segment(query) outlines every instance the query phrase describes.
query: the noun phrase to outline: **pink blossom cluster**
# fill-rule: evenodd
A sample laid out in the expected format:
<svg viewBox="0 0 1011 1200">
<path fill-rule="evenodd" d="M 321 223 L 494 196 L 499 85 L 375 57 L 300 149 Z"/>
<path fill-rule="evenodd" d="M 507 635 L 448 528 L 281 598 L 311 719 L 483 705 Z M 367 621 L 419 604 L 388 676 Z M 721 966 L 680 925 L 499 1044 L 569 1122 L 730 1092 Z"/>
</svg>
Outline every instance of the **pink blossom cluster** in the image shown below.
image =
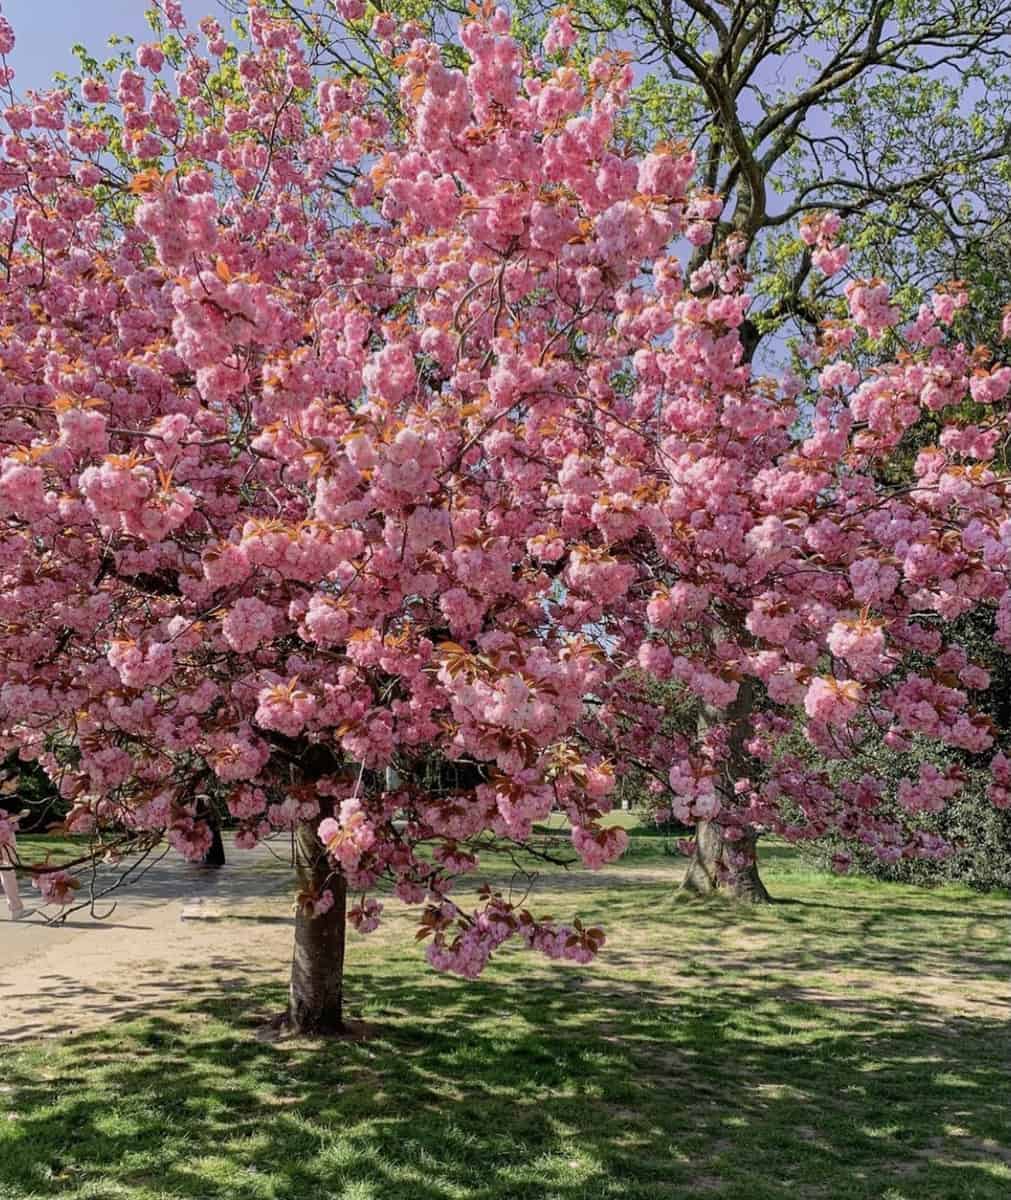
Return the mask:
<svg viewBox="0 0 1011 1200">
<path fill-rule="evenodd" d="M 815 267 L 828 277 L 834 275 L 844 267 L 849 259 L 849 247 L 845 244 L 838 244 L 837 239 L 842 223 L 838 213 L 829 212 L 818 217 L 808 218 L 801 222 L 800 233 L 801 239 L 811 250 L 811 259 Z"/>
<path fill-rule="evenodd" d="M 363 935 L 374 931 L 379 925 L 384 907 L 382 903 L 371 898 L 364 898 L 360 904 L 351 907 L 348 912 L 348 920 L 357 931 Z"/>
<path fill-rule="evenodd" d="M 809 717 L 828 725 L 844 725 L 855 717 L 860 710 L 860 702 L 863 695 L 861 685 L 853 680 L 822 676 L 818 676 L 810 683 L 804 698 L 804 708 Z"/>
<path fill-rule="evenodd" d="M 554 15 L 550 23 L 543 43 L 545 53 L 550 55 L 567 50 L 575 44 L 578 39 L 578 34 L 572 23 L 572 14 L 566 9 L 562 9 Z"/>
<path fill-rule="evenodd" d="M 961 792 L 964 781 L 957 769 L 941 770 L 931 764 L 922 764 L 916 779 L 902 778 L 899 783 L 897 793 L 898 803 L 910 813 L 927 812 L 941 812 L 949 800 Z"/>
<path fill-rule="evenodd" d="M 571 840 L 584 865 L 591 870 L 596 870 L 608 863 L 620 858 L 628 846 L 628 834 L 619 827 L 609 827 L 591 831 L 577 825 L 572 827 Z"/>
<path fill-rule="evenodd" d="M 248 653 L 255 650 L 272 635 L 276 618 L 276 610 L 256 597 L 244 597 L 236 601 L 222 622 L 221 628 L 223 637 L 233 651 L 240 653 Z"/>
<path fill-rule="evenodd" d="M 890 668 L 887 656 L 885 631 L 881 623 L 862 619 L 855 621 L 850 620 L 836 621 L 831 627 L 826 638 L 826 644 L 833 654 L 845 662 L 857 681 L 871 681 L 887 673 Z"/>
<path fill-rule="evenodd" d="M 33 878 L 43 904 L 68 907 L 75 901 L 76 893 L 81 886 L 81 880 L 66 870 L 48 870 L 35 873 Z"/>
<path fill-rule="evenodd" d="M 989 798 L 996 808 L 1003 809 L 1011 808 L 1011 759 L 999 751 L 990 762 L 991 781 L 988 791 Z"/>
<path fill-rule="evenodd" d="M 511 937 L 517 936 L 528 946 L 551 958 L 586 963 L 592 960 L 604 942 L 603 932 L 597 929 L 586 930 L 578 922 L 571 926 L 536 920 L 525 910 L 518 909 L 498 895 L 492 895 L 473 915 L 462 921 L 455 921 L 455 909 L 447 903 L 427 911 L 427 922 L 421 929 L 436 931 L 426 953 L 429 962 L 435 969 L 473 979 L 479 975 L 494 951 Z M 462 925 L 459 933 L 452 931 Z"/>
<path fill-rule="evenodd" d="M 376 831 L 369 821 L 360 801 L 354 798 L 348 798 L 341 803 L 338 819 L 326 818 L 320 823 L 318 833 L 321 841 L 333 859 L 338 862 L 347 870 L 352 870 L 358 866 L 361 859 L 376 843 Z"/>
<path fill-rule="evenodd" d="M 852 280 L 846 285 L 845 292 L 852 318 L 857 325 L 866 331 L 871 338 L 879 338 L 888 329 L 897 325 L 901 317 L 901 310 L 890 302 L 890 291 L 887 284 L 880 280 Z"/>
</svg>

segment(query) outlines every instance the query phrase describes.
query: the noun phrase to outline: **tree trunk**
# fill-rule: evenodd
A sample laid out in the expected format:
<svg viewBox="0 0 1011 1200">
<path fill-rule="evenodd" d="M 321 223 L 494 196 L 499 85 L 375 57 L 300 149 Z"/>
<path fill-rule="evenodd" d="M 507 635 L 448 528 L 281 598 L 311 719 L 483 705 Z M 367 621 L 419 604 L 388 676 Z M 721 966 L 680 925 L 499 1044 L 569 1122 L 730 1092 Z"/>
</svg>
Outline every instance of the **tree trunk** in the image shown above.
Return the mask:
<svg viewBox="0 0 1011 1200">
<path fill-rule="evenodd" d="M 700 821 L 696 831 L 696 847 L 681 887 L 682 892 L 699 897 L 713 895 L 719 891 L 739 901 L 750 903 L 770 903 L 771 898 L 759 874 L 756 847 L 757 838 L 753 835 L 750 839 L 754 859 L 750 865 L 732 879 L 725 881 L 720 879 L 719 872 L 724 844 L 724 836 L 721 827 L 713 822 Z"/>
<path fill-rule="evenodd" d="M 701 820 L 696 827 L 695 840 L 695 848 L 686 874 L 681 886 L 681 890 L 696 896 L 714 895 L 719 890 L 720 882 L 718 877 L 724 839 L 720 827 L 711 822 Z"/>
<path fill-rule="evenodd" d="M 219 867 L 225 865 L 226 861 L 224 847 L 219 825 L 215 819 L 210 822 L 212 841 L 211 845 L 204 857 L 203 862 L 205 866 Z"/>
<path fill-rule="evenodd" d="M 295 836 L 296 869 L 300 893 L 318 896 L 328 888 L 334 896 L 333 908 L 319 916 L 314 916 L 309 906 L 299 902 L 295 926 L 294 946 L 286 1023 L 295 1032 L 306 1035 L 331 1035 L 344 1032 L 342 1005 L 346 928 L 347 885 L 343 873 L 332 868 L 316 833 L 318 822 L 303 822 L 298 826 Z"/>
<path fill-rule="evenodd" d="M 195 815 L 196 819 L 205 821 L 211 833 L 212 838 L 211 845 L 202 860 L 203 866 L 218 867 L 225 865 L 225 854 L 218 816 L 213 806 L 205 795 L 199 795 L 196 800 Z"/>
<path fill-rule="evenodd" d="M 720 892 L 740 901 L 754 904 L 772 902 L 759 873 L 757 859 L 757 835 L 750 831 L 746 838 L 732 844 L 735 849 L 750 850 L 752 862 L 730 879 L 721 878 L 721 865 L 725 844 L 724 830 L 716 823 L 702 820 L 697 824 L 694 853 L 680 890 L 692 896 L 708 896 Z M 752 716 L 757 700 L 757 683 L 746 677 L 741 683 L 737 697 L 724 713 L 708 710 L 701 721 L 701 732 L 709 723 L 724 722 L 730 726 L 728 757 L 725 774 L 718 784 L 718 789 L 727 804 L 733 802 L 736 781 L 748 777 L 751 762 L 745 746 L 753 733 Z"/>
</svg>

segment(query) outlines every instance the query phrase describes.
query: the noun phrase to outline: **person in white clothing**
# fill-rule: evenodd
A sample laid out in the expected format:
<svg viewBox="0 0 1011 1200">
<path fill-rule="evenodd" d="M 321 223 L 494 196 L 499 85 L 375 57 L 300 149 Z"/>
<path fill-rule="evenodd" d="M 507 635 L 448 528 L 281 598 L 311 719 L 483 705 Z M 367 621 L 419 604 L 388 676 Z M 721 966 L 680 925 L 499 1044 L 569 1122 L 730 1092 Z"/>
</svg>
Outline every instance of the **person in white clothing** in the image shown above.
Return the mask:
<svg viewBox="0 0 1011 1200">
<path fill-rule="evenodd" d="M 8 907 L 10 920 L 19 920 L 29 914 L 20 897 L 16 871 L 14 869 L 16 843 L 15 838 L 17 817 L 0 808 L 0 880 Z"/>
</svg>

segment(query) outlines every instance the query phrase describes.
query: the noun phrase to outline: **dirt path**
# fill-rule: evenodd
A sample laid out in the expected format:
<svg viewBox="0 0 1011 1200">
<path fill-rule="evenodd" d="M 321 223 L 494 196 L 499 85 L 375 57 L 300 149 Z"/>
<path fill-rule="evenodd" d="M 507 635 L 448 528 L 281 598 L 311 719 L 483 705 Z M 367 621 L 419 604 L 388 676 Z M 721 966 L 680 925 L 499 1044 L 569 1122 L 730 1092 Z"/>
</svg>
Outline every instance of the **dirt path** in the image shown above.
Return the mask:
<svg viewBox="0 0 1011 1200">
<path fill-rule="evenodd" d="M 39 914 L 21 923 L 0 920 L 0 1043 L 57 1035 L 150 1011 L 152 1002 L 210 993 L 237 986 L 257 972 L 280 973 L 290 952 L 291 920 L 286 899 L 291 884 L 291 872 L 266 849 L 251 853 L 229 850 L 229 865 L 219 871 L 195 868 L 171 854 L 135 883 L 114 894 L 116 910 L 103 921 L 82 912 L 57 925 L 47 925 Z M 256 939 L 243 939 L 241 962 L 235 956 L 235 921 L 256 920 L 260 928 Z M 103 900 L 97 911 L 106 912 L 110 904 Z M 274 915 L 263 916 L 265 900 Z"/>
</svg>

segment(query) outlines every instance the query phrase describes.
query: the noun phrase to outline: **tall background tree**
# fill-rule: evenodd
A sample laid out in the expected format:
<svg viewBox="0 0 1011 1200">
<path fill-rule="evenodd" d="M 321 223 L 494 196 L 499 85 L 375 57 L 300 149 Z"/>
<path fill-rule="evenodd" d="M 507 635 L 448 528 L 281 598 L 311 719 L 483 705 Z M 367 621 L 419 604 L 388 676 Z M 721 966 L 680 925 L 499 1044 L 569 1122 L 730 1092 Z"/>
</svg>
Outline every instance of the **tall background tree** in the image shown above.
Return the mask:
<svg viewBox="0 0 1011 1200">
<path fill-rule="evenodd" d="M 715 243 L 735 231 L 748 237 L 750 269 L 763 274 L 762 299 L 742 333 L 750 346 L 787 323 L 817 324 L 833 291 L 820 282 L 796 230 L 803 218 L 832 210 L 849 219 L 852 274 L 885 275 L 904 299 L 916 298 L 938 282 L 963 277 L 971 281 L 973 308 L 979 315 L 995 297 L 984 266 L 1011 210 L 1011 4 L 1006 0 L 861 0 L 851 5 L 763 0 L 577 0 L 565 6 L 525 2 L 514 7 L 514 29 L 531 47 L 538 46 L 550 15 L 562 11 L 587 53 L 605 46 L 627 52 L 637 79 L 622 132 L 641 148 L 659 139 L 684 140 L 699 158 L 699 183 L 725 199 Z M 275 8 L 293 15 L 316 41 L 323 61 L 368 74 L 382 89 L 390 68 L 376 48 L 373 6 L 362 3 L 320 4 L 310 0 L 274 0 Z M 469 5 L 450 0 L 437 5 L 406 3 L 385 6 L 399 19 L 429 30 L 451 57 L 457 53 L 455 27 Z"/>
</svg>

